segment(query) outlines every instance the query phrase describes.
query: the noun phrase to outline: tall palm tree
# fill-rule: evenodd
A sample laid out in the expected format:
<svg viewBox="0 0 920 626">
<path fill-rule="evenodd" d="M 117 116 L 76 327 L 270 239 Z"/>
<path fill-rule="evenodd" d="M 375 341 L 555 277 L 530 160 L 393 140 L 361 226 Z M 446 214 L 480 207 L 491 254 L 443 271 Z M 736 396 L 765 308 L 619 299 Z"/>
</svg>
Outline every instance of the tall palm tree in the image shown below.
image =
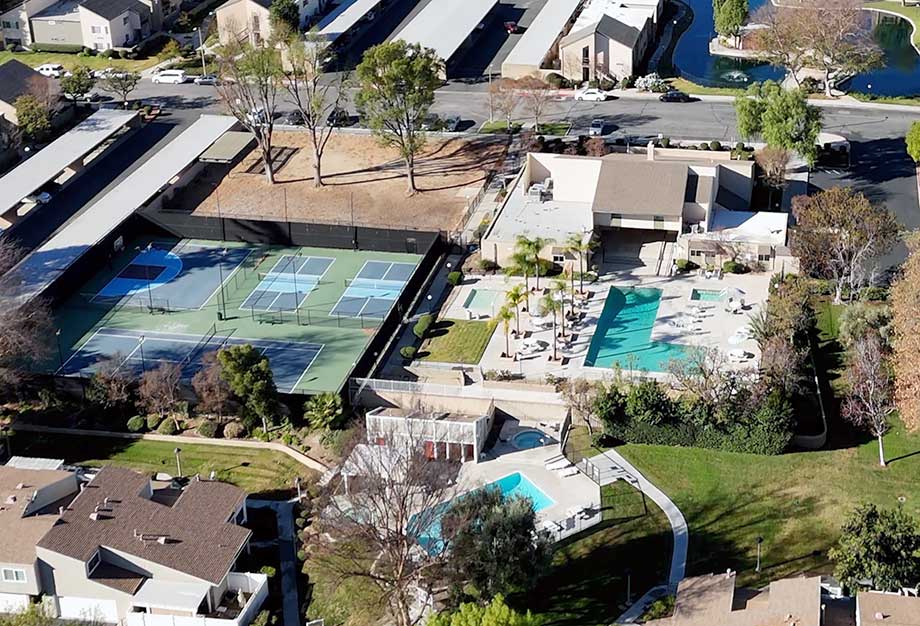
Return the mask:
<svg viewBox="0 0 920 626">
<path fill-rule="evenodd" d="M 578 256 L 579 261 L 580 283 L 580 293 L 584 294 L 584 277 L 586 270 L 586 265 L 587 255 L 597 247 L 598 243 L 593 231 L 586 240 L 583 233 L 572 233 L 566 240 L 565 250 Z"/>
<path fill-rule="evenodd" d="M 559 309 L 561 320 L 562 337 L 565 338 L 566 334 L 565 317 L 565 301 L 567 286 L 565 279 L 555 279 L 550 288 L 550 294 L 559 305 Z"/>
<path fill-rule="evenodd" d="M 521 252 L 529 261 L 528 265 L 532 266 L 534 269 L 536 284 L 536 289 L 539 290 L 539 281 L 541 273 L 541 259 L 540 254 L 544 248 L 552 242 L 552 239 L 541 237 L 535 237 L 531 238 L 524 235 L 520 235 L 516 238 L 515 245 L 515 253 Z"/>
<path fill-rule="evenodd" d="M 544 312 L 551 312 L 553 316 L 553 361 L 557 360 L 557 334 L 556 330 L 557 322 L 557 317 L 563 305 L 553 297 L 553 293 L 548 293 L 541 298 L 540 303 Z"/>
<path fill-rule="evenodd" d="M 515 314 L 507 305 L 501 307 L 494 317 L 490 321 L 490 325 L 494 327 L 500 323 L 502 326 L 506 341 L 506 349 L 503 356 L 511 358 L 512 354 L 510 350 L 510 322 L 515 319 Z"/>
<path fill-rule="evenodd" d="M 505 299 L 506 304 L 514 309 L 516 324 L 516 333 L 520 335 L 520 308 L 521 304 L 526 303 L 529 295 L 529 292 L 524 285 L 516 284 L 506 292 Z"/>
</svg>

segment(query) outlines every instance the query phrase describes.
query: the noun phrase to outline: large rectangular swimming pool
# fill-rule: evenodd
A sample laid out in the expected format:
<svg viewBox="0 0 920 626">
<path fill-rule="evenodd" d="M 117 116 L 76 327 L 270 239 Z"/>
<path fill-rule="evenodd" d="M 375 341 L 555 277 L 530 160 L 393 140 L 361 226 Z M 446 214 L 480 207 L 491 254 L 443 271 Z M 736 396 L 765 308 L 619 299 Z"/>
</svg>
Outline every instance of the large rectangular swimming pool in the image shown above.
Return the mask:
<svg viewBox="0 0 920 626">
<path fill-rule="evenodd" d="M 672 343 L 651 341 L 651 332 L 656 319 L 662 291 L 654 288 L 623 288 L 611 287 L 599 319 L 597 328 L 592 338 L 585 361 L 586 366 L 662 372 L 667 371 L 668 362 L 674 359 L 684 359 L 687 355 L 687 346 Z"/>
<path fill-rule="evenodd" d="M 506 498 L 522 497 L 530 500 L 536 513 L 553 505 L 556 502 L 530 481 L 526 476 L 519 472 L 515 472 L 489 483 L 478 489 L 459 496 L 453 500 L 441 503 L 434 508 L 437 518 L 429 528 L 420 532 L 418 540 L 422 547 L 431 552 L 440 549 L 442 544 L 441 527 L 440 519 L 450 508 L 454 500 L 459 500 L 480 489 L 499 489 Z"/>
</svg>

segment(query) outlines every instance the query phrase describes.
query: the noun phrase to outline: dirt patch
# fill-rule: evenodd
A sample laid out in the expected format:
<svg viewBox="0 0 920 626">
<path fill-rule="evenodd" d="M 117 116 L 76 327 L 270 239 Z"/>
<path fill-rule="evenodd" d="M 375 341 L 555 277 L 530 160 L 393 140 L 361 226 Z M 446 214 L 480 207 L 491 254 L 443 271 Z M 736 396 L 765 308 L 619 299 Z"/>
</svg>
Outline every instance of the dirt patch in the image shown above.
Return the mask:
<svg viewBox="0 0 920 626">
<path fill-rule="evenodd" d="M 305 132 L 276 133 L 275 146 L 297 150 L 277 175 L 275 185 L 269 185 L 261 173 L 259 151 L 253 150 L 222 179 L 215 192 L 209 191 L 195 210 L 195 214 L 217 215 L 218 200 L 222 216 L 345 224 L 355 223 L 360 225 L 427 230 L 456 230 L 471 199 L 477 194 L 490 171 L 497 168 L 505 153 L 505 145 L 493 138 L 430 138 L 423 154 L 417 159 L 416 180 L 420 193 L 408 197 L 403 163 L 394 149 L 382 147 L 372 136 L 348 133 L 334 134 L 327 146 L 323 160 L 324 187 L 313 187 L 313 158 L 309 135 Z"/>
</svg>

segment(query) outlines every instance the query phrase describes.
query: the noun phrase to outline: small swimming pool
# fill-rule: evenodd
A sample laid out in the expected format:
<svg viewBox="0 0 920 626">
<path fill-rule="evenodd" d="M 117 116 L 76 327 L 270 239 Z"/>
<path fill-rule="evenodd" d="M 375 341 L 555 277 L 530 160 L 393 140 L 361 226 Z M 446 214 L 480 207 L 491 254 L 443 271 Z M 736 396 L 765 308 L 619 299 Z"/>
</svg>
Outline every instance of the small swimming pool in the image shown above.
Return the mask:
<svg viewBox="0 0 920 626">
<path fill-rule="evenodd" d="M 698 289 L 692 289 L 690 296 L 690 300 L 694 301 L 709 302 L 717 302 L 721 300 L 722 292 L 718 290 Z"/>
<path fill-rule="evenodd" d="M 553 505 L 556 502 L 530 481 L 526 476 L 519 472 L 515 472 L 485 485 L 479 489 L 499 489 L 503 496 L 510 498 L 520 497 L 529 499 L 536 513 Z M 442 548 L 441 523 L 441 518 L 448 512 L 453 500 L 439 504 L 434 509 L 436 518 L 429 528 L 419 533 L 418 540 L 421 546 L 431 553 Z M 459 496 L 454 500 L 459 500 L 479 490 L 474 490 Z M 415 514 L 410 521 L 410 527 L 416 518 Z"/>
<path fill-rule="evenodd" d="M 512 444 L 517 448 L 522 450 L 527 449 L 531 449 L 547 445 L 550 441 L 550 437 L 544 433 L 538 430 L 527 430 L 518 433 L 513 436 L 511 440 Z"/>
<path fill-rule="evenodd" d="M 592 338 L 585 361 L 586 366 L 662 372 L 667 371 L 668 361 L 686 358 L 688 347 L 680 344 L 651 341 L 651 332 L 656 319 L 661 297 L 661 290 L 653 288 L 622 288 L 611 287 L 599 319 L 596 331 Z"/>
<path fill-rule="evenodd" d="M 492 314 L 496 302 L 503 293 L 495 290 L 473 288 L 468 295 L 463 306 L 467 309 Z"/>
</svg>

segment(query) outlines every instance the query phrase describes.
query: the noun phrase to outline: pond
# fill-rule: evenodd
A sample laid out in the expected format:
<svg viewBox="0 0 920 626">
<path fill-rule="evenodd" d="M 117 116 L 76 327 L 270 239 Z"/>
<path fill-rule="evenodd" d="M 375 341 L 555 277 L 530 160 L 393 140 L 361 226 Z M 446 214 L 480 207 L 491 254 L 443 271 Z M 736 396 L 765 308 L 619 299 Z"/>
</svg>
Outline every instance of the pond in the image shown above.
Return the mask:
<svg viewBox="0 0 920 626">
<path fill-rule="evenodd" d="M 709 54 L 709 41 L 714 37 L 712 0 L 684 0 L 693 10 L 694 16 L 691 25 L 682 35 L 674 51 L 674 63 L 683 77 L 702 85 L 726 87 L 744 87 L 753 82 L 767 80 L 781 80 L 785 74 L 783 70 L 752 61 L 716 56 Z M 920 94 L 920 58 L 911 44 L 911 23 L 900 17 L 867 10 L 867 20 L 871 21 L 873 37 L 884 53 L 886 63 L 883 68 L 855 76 L 846 87 L 853 91 L 892 96 Z M 752 14 L 768 0 L 750 0 L 750 10 Z"/>
</svg>

